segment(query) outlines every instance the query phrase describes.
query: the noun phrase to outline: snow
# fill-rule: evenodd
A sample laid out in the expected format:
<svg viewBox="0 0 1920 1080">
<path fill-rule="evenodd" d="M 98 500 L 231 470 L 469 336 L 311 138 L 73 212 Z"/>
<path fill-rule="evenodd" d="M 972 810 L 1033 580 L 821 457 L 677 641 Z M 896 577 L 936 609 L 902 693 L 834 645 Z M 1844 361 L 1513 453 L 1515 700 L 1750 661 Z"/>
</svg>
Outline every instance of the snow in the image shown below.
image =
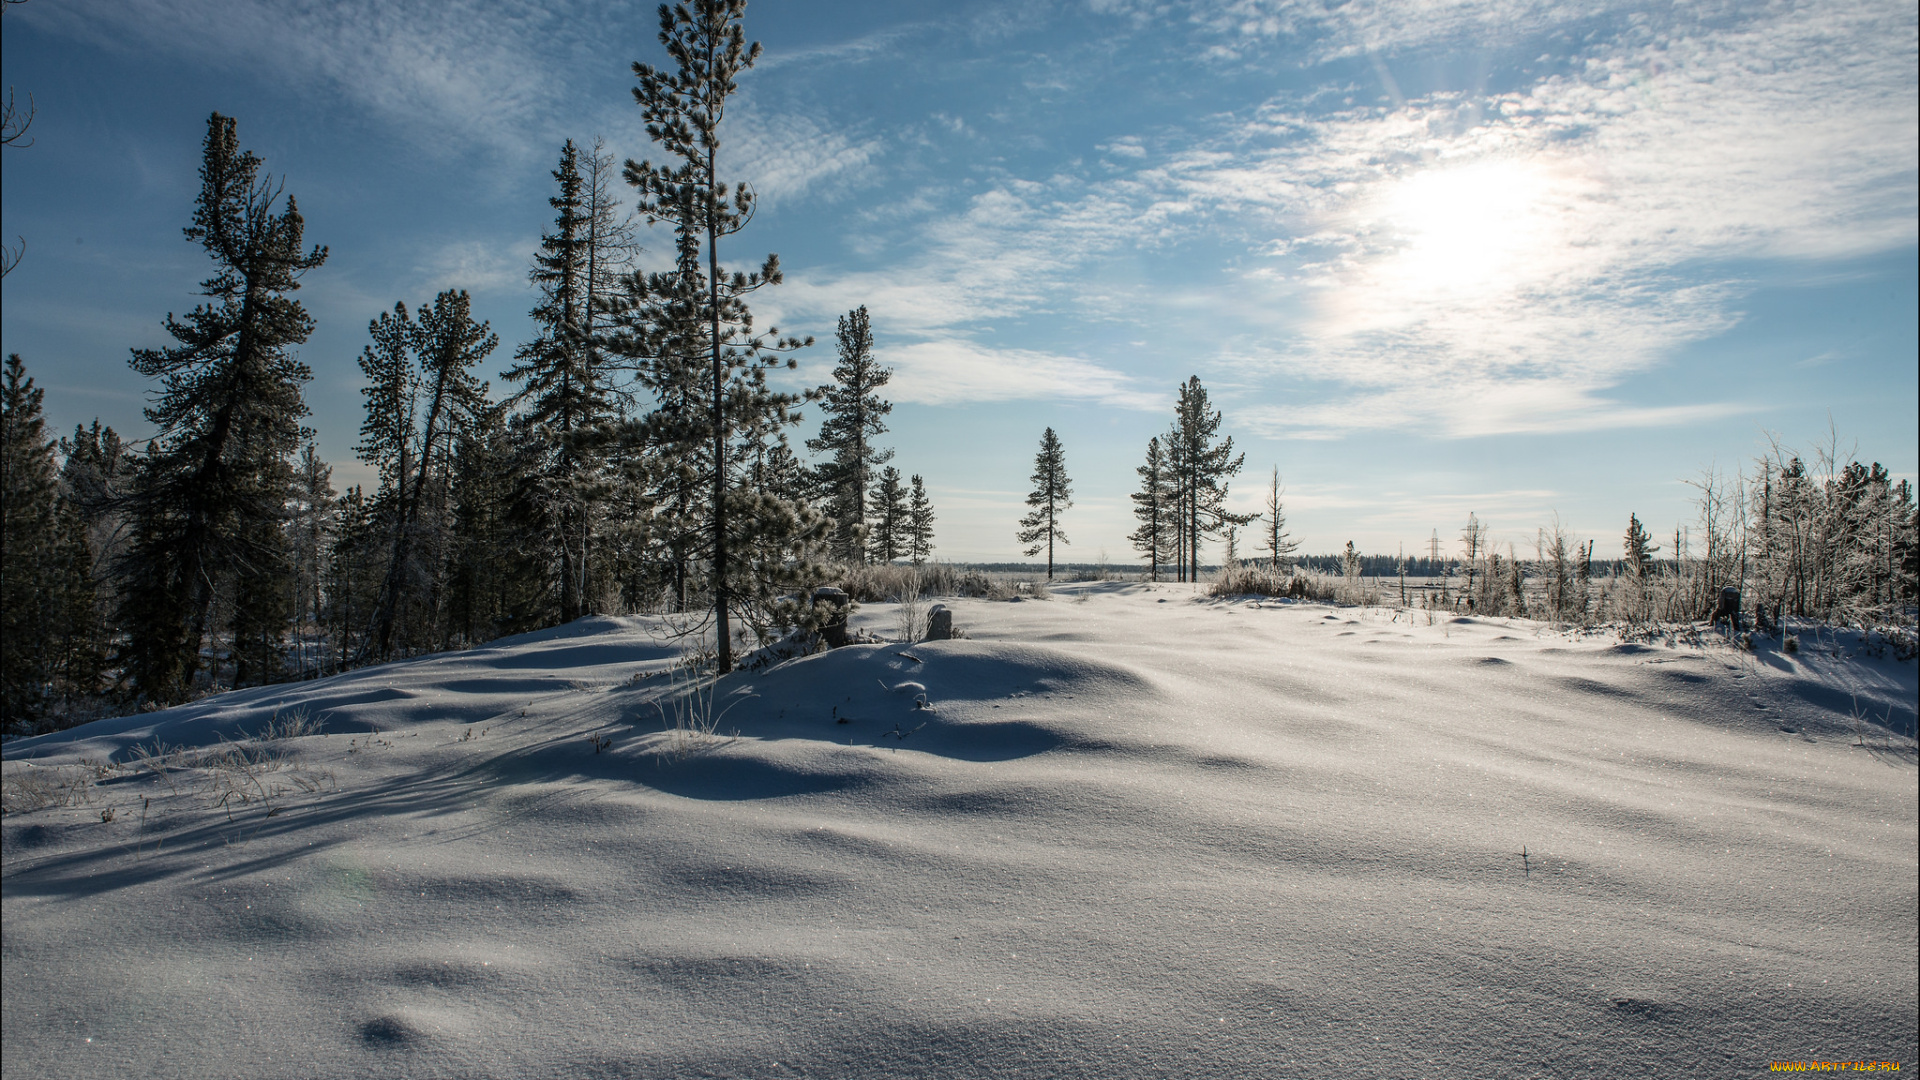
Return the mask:
<svg viewBox="0 0 1920 1080">
<path fill-rule="evenodd" d="M 727 677 L 716 691 L 717 736 L 690 740 L 661 730 L 685 684 L 658 619 L 599 617 L 478 649 L 220 697 L 5 746 L 9 791 L 56 774 L 98 776 L 73 804 L 12 812 L 4 820 L 4 1057 L 8 1077 L 312 1076 L 1089 1077 L 1751 1075 L 1775 1060 L 1903 1060 L 1920 1058 L 1920 866 L 1914 741 L 1857 717 L 1912 731 L 1916 665 L 1804 642 L 1798 655 L 1564 632 L 1536 624 L 1198 596 L 1190 585 L 1060 584 L 1046 602 L 947 600 L 964 640 L 851 647 Z M 135 746 L 232 750 L 283 757 L 253 770 L 138 767 Z M 324 731 L 270 742 L 249 737 L 296 717 Z M 873 604 L 855 625 L 886 636 L 897 613 Z"/>
</svg>

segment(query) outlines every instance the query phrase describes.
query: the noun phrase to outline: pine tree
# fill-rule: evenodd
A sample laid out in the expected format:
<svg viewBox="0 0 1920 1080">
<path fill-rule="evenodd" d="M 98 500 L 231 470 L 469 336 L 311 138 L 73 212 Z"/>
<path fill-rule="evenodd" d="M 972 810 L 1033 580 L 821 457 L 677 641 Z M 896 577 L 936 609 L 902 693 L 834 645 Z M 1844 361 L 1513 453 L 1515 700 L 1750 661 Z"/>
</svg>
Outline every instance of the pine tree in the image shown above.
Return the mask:
<svg viewBox="0 0 1920 1080">
<path fill-rule="evenodd" d="M 799 347 L 806 342 L 778 339 L 776 329 L 755 336 L 745 299 L 751 292 L 781 280 L 777 257 L 771 255 L 757 272 L 725 274 L 717 254 L 720 240 L 743 229 L 756 203 L 750 187 L 723 182 L 717 169 L 726 101 L 737 90 L 736 77 L 756 61 L 761 47 L 747 45 L 741 24 L 746 0 L 694 0 L 660 8 L 660 40 L 678 70 L 670 71 L 635 62 L 632 69 L 640 84 L 632 90 L 650 135 L 678 165 L 628 161 L 624 176 L 639 192 L 637 211 L 646 219 L 670 222 L 676 231 L 678 283 L 664 290 L 666 297 L 691 300 L 691 317 L 670 320 L 675 333 L 684 334 L 688 321 L 704 325 L 707 366 L 706 421 L 709 462 L 707 551 L 719 673 L 731 670 L 733 659 L 730 614 L 737 568 L 730 547 L 735 527 L 729 519 L 736 503 L 773 512 L 757 493 L 734 498 L 728 448 L 736 431 L 758 415 L 775 414 L 783 423 L 796 397 L 769 392 L 764 376 L 778 349 Z M 802 518 L 781 513 L 751 526 L 756 535 L 780 521 L 799 529 Z M 683 257 L 689 245 L 705 256 L 703 275 Z M 766 566 L 755 582 L 791 568 Z"/>
<path fill-rule="evenodd" d="M 215 112 L 209 121 L 193 224 L 183 231 L 215 261 L 217 272 L 200 286 L 211 301 L 165 324 L 177 347 L 133 350 L 132 368 L 161 383 L 157 402 L 144 413 L 158 430 L 154 452 L 140 465 L 132 515 L 137 521 L 125 560 L 133 566 L 121 610 L 128 637 L 126 666 L 149 701 L 180 701 L 199 662 L 219 584 L 233 574 L 274 574 L 280 554 L 274 543 L 285 504 L 287 460 L 297 447 L 306 410 L 299 387 L 312 375 L 289 351 L 310 335 L 313 323 L 299 303 L 287 296 L 306 272 L 325 263 L 326 248 L 304 248 L 304 222 L 291 195 L 277 214 L 280 189 L 260 173 L 260 159 L 239 149 L 234 121 Z"/>
<path fill-rule="evenodd" d="M 95 420 L 90 427 L 77 425 L 72 439 L 60 441 L 61 470 L 58 516 L 61 534 L 63 611 L 60 667 L 64 694 L 83 702 L 103 695 L 114 635 L 109 603 L 118 585 L 108 573 L 123 544 L 122 514 L 117 490 L 128 469 L 124 447 L 117 433 Z"/>
<path fill-rule="evenodd" d="M 1031 557 L 1044 549 L 1048 559 L 1048 581 L 1053 579 L 1055 560 L 1055 542 L 1063 545 L 1070 542 L 1059 524 L 1059 516 L 1072 506 L 1071 482 L 1065 469 L 1063 448 L 1053 429 L 1049 426 L 1043 434 L 1031 480 L 1036 485 L 1025 501 L 1033 509 L 1021 519 L 1017 539 L 1027 546 L 1024 553 Z"/>
<path fill-rule="evenodd" d="M 235 688 L 279 681 L 286 667 L 286 635 L 292 624 L 294 569 L 290 539 L 287 533 L 288 504 L 293 494 L 293 468 L 283 456 L 262 461 L 260 470 L 249 479 L 257 485 L 253 500 L 266 511 L 244 518 L 240 537 L 249 556 L 234 566 L 231 587 L 231 658 L 234 665 L 232 684 Z"/>
<path fill-rule="evenodd" d="M 901 477 L 897 469 L 888 465 L 875 481 L 871 493 L 871 525 L 867 547 L 869 560 L 885 564 L 905 556 L 911 544 L 909 533 L 909 509 L 906 490 L 901 483 Z"/>
<path fill-rule="evenodd" d="M 908 552 L 913 565 L 918 567 L 929 559 L 934 548 L 934 510 L 921 476 L 916 474 L 911 477 L 911 489 L 908 512 Z"/>
<path fill-rule="evenodd" d="M 335 534 L 327 558 L 327 576 L 325 585 L 327 637 L 331 645 L 328 664 L 337 670 L 347 667 L 355 655 L 367 652 L 366 633 L 384 578 L 384 559 L 390 548 L 391 530 L 383 528 L 372 500 L 367 498 L 361 485 L 353 485 L 337 500 Z"/>
<path fill-rule="evenodd" d="M 1206 391 L 1196 375 L 1179 389 L 1175 426 L 1168 436 L 1171 463 L 1176 470 L 1186 580 L 1197 581 L 1200 562 L 1199 545 L 1205 537 L 1218 535 L 1228 526 L 1248 524 L 1254 515 L 1235 514 L 1223 508 L 1228 492 L 1227 479 L 1240 471 L 1245 454 L 1234 456 L 1231 436 L 1220 442 L 1213 441 L 1223 420 L 1221 412 L 1212 409 Z"/>
<path fill-rule="evenodd" d="M 318 456 L 317 446 L 310 442 L 305 448 L 295 470 L 293 498 L 289 510 L 289 528 L 294 568 L 292 602 L 294 637 L 298 651 L 298 671 L 302 677 L 323 675 L 328 667 L 325 657 L 327 556 L 337 534 L 336 493 L 331 484 L 332 468 Z"/>
<path fill-rule="evenodd" d="M 894 451 L 875 447 L 872 440 L 887 430 L 883 420 L 893 406 L 877 394 L 891 378 L 892 370 L 881 366 L 873 358 L 871 325 L 864 305 L 839 318 L 836 335 L 839 353 L 833 384 L 820 388 L 820 405 L 825 416 L 819 437 L 807 441 L 809 451 L 831 455 L 816 470 L 834 528 L 834 554 L 850 562 L 865 562 L 868 553 L 862 537 L 870 516 L 865 501 L 873 470 L 891 459 Z"/>
<path fill-rule="evenodd" d="M 369 323 L 370 345 L 364 347 L 358 363 L 367 380 L 361 391 L 366 403 L 366 416 L 361 426 L 361 440 L 354 449 L 361 460 L 377 469 L 382 489 L 397 501 L 399 490 L 412 471 L 418 407 L 419 381 L 412 354 L 416 331 L 405 303 L 396 303 L 392 312 L 384 312 Z"/>
<path fill-rule="evenodd" d="M 368 348 L 361 361 L 369 376 L 369 412 L 363 445 L 378 448 L 378 465 L 397 464 L 398 472 L 391 480 L 392 548 L 371 639 L 374 655 L 384 658 L 392 651 L 396 621 L 413 594 L 428 593 L 428 627 L 438 620 L 432 614 L 444 559 L 447 462 L 456 441 L 486 402 L 486 384 L 474 380 L 471 372 L 499 343 L 486 322 L 474 323 L 467 292 L 448 289 L 420 310 L 418 321 L 406 325 L 404 306 L 396 304 L 394 319 L 384 315 L 369 328 L 381 349 Z"/>
<path fill-rule="evenodd" d="M 1271 558 L 1271 572 L 1276 576 L 1285 572 L 1289 567 L 1289 557 L 1298 549 L 1298 542 L 1291 539 L 1286 527 L 1286 521 L 1282 497 L 1284 490 L 1276 467 L 1273 472 L 1266 501 L 1266 519 L 1265 534 L 1266 546 Z"/>
<path fill-rule="evenodd" d="M 523 472 L 532 456 L 516 449 L 504 406 L 482 408 L 456 441 L 450 472 L 452 536 L 448 559 L 445 623 L 448 635 L 454 642 L 471 644 L 490 639 L 510 627 L 526 624 L 536 604 L 542 577 L 517 573 L 524 546 L 515 528 L 515 498 L 531 485 Z"/>
<path fill-rule="evenodd" d="M 629 603 L 646 605 L 657 592 L 665 592 L 670 611 L 689 611 L 699 561 L 710 533 L 710 516 L 701 492 L 711 490 L 712 460 L 709 351 L 702 305 L 706 294 L 700 233 L 686 224 L 694 219 L 691 206 L 685 206 L 674 232 L 676 260 L 671 271 L 631 274 L 622 279 L 622 292 L 609 303 L 609 325 L 604 347 L 634 368 L 637 385 L 653 395 L 653 407 L 642 416 L 622 423 L 610 447 L 618 500 L 625 506 L 618 539 L 627 569 L 620 572 Z"/>
</svg>

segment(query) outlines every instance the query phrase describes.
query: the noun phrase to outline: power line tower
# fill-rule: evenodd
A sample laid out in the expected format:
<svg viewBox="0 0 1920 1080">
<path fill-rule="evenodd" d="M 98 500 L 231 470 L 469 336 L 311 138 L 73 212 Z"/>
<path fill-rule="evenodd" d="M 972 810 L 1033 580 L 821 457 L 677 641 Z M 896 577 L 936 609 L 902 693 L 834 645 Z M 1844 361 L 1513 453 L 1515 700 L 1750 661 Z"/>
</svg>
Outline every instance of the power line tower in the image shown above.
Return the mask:
<svg viewBox="0 0 1920 1080">
<path fill-rule="evenodd" d="M 1440 544 L 1436 529 L 1434 529 L 1430 538 L 1429 547 L 1430 555 L 1429 574 L 1439 574 Z"/>
</svg>

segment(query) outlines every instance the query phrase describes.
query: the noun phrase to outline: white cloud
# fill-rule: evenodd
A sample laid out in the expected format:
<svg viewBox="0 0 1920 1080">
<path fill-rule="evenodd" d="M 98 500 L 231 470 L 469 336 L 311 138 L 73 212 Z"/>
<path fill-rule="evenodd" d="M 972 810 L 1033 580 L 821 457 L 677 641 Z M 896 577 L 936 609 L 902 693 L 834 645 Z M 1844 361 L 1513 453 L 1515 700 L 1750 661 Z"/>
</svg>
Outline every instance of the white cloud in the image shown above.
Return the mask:
<svg viewBox="0 0 1920 1080">
<path fill-rule="evenodd" d="M 1333 397 L 1267 417 L 1267 430 L 1322 437 L 1382 427 L 1419 427 L 1450 435 L 1685 424 L 1748 409 L 1737 402 L 1684 402 L 1652 409 L 1617 402 L 1609 391 L 1690 343 L 1727 331 L 1747 286 L 1731 266 L 1744 259 L 1838 259 L 1915 242 L 1915 28 L 1908 7 L 1833 3 L 1705 24 L 1640 25 L 1628 44 L 1602 43 L 1527 90 L 1480 100 L 1434 93 L 1397 107 L 1328 113 L 1301 99 L 1278 98 L 1249 119 L 1194 133 L 1162 133 L 1151 142 L 1173 148 L 1149 162 L 1137 135 L 1107 140 L 1106 162 L 1130 162 L 1132 171 L 1105 179 L 1004 177 L 949 214 L 930 213 L 918 230 L 921 255 L 883 271 L 796 274 L 778 303 L 805 318 L 825 318 L 864 301 L 888 331 L 907 341 L 976 340 L 991 323 L 1020 317 L 1188 326 L 1239 379 L 1262 368 L 1312 371 Z M 1242 5 L 1234 9 L 1254 34 L 1319 33 L 1333 52 L 1393 28 L 1428 26 L 1439 36 L 1514 17 L 1544 27 L 1582 13 L 1546 4 L 1438 3 L 1401 8 L 1355 5 L 1307 20 L 1294 5 Z M 1205 284 L 1161 280 L 1145 291 L 1114 291 L 1098 282 L 1107 260 L 1171 255 L 1175 265 L 1224 243 L 1232 302 L 1206 299 Z M 1015 369 L 987 365 L 981 375 L 1023 386 Z"/>
<path fill-rule="evenodd" d="M 1915 243 L 1915 16 L 1910 6 L 1831 4 L 1779 12 L 1730 29 L 1674 27 L 1644 43 L 1593 55 L 1576 74 L 1548 78 L 1529 90 L 1477 102 L 1435 94 L 1398 108 L 1316 116 L 1292 100 L 1276 101 L 1245 125 L 1197 143 L 1136 178 L 1201 222 L 1233 223 L 1271 256 L 1241 275 L 1258 308 L 1289 304 L 1305 310 L 1290 349 L 1267 360 L 1347 385 L 1345 396 L 1267 417 L 1268 429 L 1322 437 L 1353 429 L 1416 426 L 1458 435 L 1685 423 L 1743 409 L 1723 402 L 1636 409 L 1607 400 L 1605 391 L 1691 342 L 1726 331 L 1745 286 L 1726 265 L 1739 259 L 1836 259 Z M 1469 18 L 1477 4 L 1411 8 L 1409 18 Z M 1240 359 L 1253 351 L 1234 343 L 1220 352 Z"/>
<path fill-rule="evenodd" d="M 1016 400 L 1083 401 L 1116 407 L 1160 411 L 1168 406 L 1167 394 L 1142 391 L 1131 377 L 1089 360 L 1018 349 L 997 349 L 961 340 L 937 340 L 875 350 L 877 358 L 896 371 L 888 387 L 897 401 L 934 405 L 961 405 Z"/>
<path fill-rule="evenodd" d="M 740 108 L 729 113 L 720 168 L 724 176 L 750 177 L 753 189 L 764 205 L 772 207 L 831 184 L 839 189 L 858 184 L 882 148 L 877 138 L 851 136 L 843 130 L 828 127 L 812 117 L 795 112 L 767 114 L 751 108 Z"/>
<path fill-rule="evenodd" d="M 413 269 L 420 290 L 431 293 L 446 289 L 463 289 L 475 294 L 488 292 L 526 289 L 532 257 L 539 245 L 538 238 L 528 238 L 518 242 L 504 242 L 486 239 L 471 239 L 447 243 L 429 252 Z"/>
</svg>

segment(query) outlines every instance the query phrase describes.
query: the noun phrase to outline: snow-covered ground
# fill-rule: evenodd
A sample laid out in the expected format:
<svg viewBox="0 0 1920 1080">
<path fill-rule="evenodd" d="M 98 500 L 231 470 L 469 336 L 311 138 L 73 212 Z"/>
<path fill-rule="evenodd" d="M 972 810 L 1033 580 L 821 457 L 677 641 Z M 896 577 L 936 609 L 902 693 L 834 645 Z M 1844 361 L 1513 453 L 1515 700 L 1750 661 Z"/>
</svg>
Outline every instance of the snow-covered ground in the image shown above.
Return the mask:
<svg viewBox="0 0 1920 1080">
<path fill-rule="evenodd" d="M 1536 625 L 1197 597 L 1189 585 L 1058 585 L 1046 602 L 951 601 L 964 641 L 851 647 L 724 679 L 714 708 L 722 737 L 690 743 L 662 733 L 674 651 L 648 619 L 593 619 L 475 650 L 217 698 L 5 746 L 9 804 L 4 826 L 4 1073 L 25 1077 L 1202 1077 L 1748 1076 L 1777 1060 L 1897 1060 L 1914 1069 L 1920 1014 L 1915 744 L 1857 716 L 1912 730 L 1916 665 L 1807 646 L 1794 656 L 1560 633 Z M 887 635 L 896 613 L 876 604 L 858 618 Z M 160 770 L 136 760 L 157 742 L 177 751 Z M 323 733 L 260 740 L 295 720 Z"/>
</svg>

